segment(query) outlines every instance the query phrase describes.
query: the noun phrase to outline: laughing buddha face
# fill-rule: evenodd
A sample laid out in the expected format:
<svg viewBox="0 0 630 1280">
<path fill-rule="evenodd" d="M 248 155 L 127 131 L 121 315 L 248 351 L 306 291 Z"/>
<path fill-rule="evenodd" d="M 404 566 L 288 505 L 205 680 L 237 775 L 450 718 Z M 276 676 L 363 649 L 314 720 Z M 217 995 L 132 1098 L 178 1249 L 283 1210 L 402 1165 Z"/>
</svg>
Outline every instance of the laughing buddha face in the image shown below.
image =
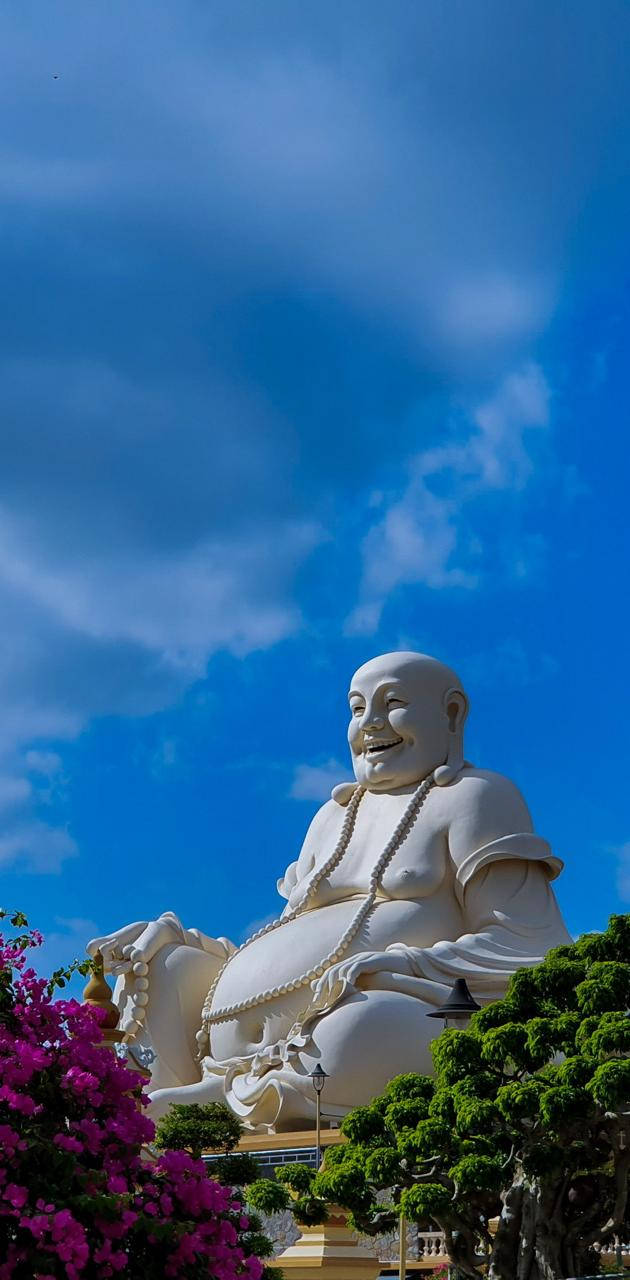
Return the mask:
<svg viewBox="0 0 630 1280">
<path fill-rule="evenodd" d="M 348 697 L 351 714 L 348 737 L 356 780 L 371 791 L 392 792 L 415 786 L 447 758 L 450 740 L 454 732 L 461 731 L 466 712 L 467 702 L 457 675 L 437 660 L 417 653 L 401 652 L 387 654 L 366 663 L 354 675 Z"/>
</svg>

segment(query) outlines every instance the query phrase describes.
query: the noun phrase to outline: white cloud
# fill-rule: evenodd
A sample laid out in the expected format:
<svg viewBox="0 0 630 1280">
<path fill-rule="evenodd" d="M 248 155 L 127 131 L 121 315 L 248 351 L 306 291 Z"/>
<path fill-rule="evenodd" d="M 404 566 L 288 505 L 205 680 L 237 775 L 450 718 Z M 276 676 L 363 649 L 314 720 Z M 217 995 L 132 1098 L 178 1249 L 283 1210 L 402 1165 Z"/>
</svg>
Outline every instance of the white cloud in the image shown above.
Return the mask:
<svg viewBox="0 0 630 1280">
<path fill-rule="evenodd" d="M 70 834 L 63 828 L 50 826 L 36 819 L 27 819 L 0 833 L 0 865 L 11 865 L 17 861 L 24 862 L 26 870 L 38 873 L 58 873 L 66 860 L 75 857 L 78 852 L 76 843 Z"/>
<path fill-rule="evenodd" d="M 370 527 L 362 543 L 362 579 L 358 604 L 345 621 L 346 634 L 370 634 L 377 628 L 386 599 L 401 584 L 422 584 L 432 589 L 476 587 L 480 579 L 484 549 L 470 506 L 483 495 L 495 491 L 521 491 L 530 479 L 533 465 L 527 446 L 527 432 L 548 427 L 550 390 L 541 368 L 531 361 L 503 378 L 493 394 L 474 408 L 453 442 L 426 449 L 413 457 L 408 465 L 408 484 Z M 517 565 L 513 576 L 520 576 Z"/>
<path fill-rule="evenodd" d="M 548 280 L 532 277 L 520 279 L 496 272 L 471 280 L 463 274 L 447 288 L 438 312 L 438 321 L 447 340 L 468 349 L 474 341 L 489 342 L 516 336 L 526 337 L 537 331 L 550 314 L 553 301 Z"/>
<path fill-rule="evenodd" d="M 322 765 L 301 764 L 296 767 L 289 794 L 291 798 L 299 800 L 319 801 L 323 802 L 329 799 L 333 787 L 346 780 L 350 777 L 350 768 L 332 757 Z"/>
<path fill-rule="evenodd" d="M 34 750 L 26 751 L 25 758 L 25 763 L 28 770 L 34 773 L 50 778 L 59 773 L 62 767 L 62 760 L 58 753 L 47 750 Z"/>
<path fill-rule="evenodd" d="M 128 555 L 78 555 L 72 560 L 48 562 L 44 546 L 29 554 L 7 522 L 0 532 L 0 583 L 41 608 L 55 623 L 97 641 L 127 641 L 152 652 L 173 666 L 185 666 L 193 676 L 202 674 L 209 654 L 222 647 L 241 654 L 273 644 L 292 633 L 300 622 L 297 611 L 288 602 L 266 598 L 257 584 L 268 583 L 271 561 L 277 574 L 286 573 L 315 547 L 321 535 L 313 523 L 279 523 L 253 537 L 213 538 L 179 552 L 164 550 L 161 555 L 146 553 L 142 559 Z"/>
<path fill-rule="evenodd" d="M 64 860 L 77 854 L 75 842 L 65 829 L 51 827 L 31 815 L 30 799 L 48 802 L 61 776 L 59 754 L 36 740 L 76 736 L 95 714 L 125 711 L 140 714 L 166 706 L 205 671 L 210 655 L 223 648 L 239 656 L 273 645 L 300 629 L 300 613 L 289 597 L 293 574 L 322 536 L 314 523 L 278 520 L 261 527 L 256 535 L 208 538 L 193 547 L 121 554 L 115 547 L 107 554 L 80 546 L 63 554 L 47 545 L 44 528 L 39 539 L 23 536 L 19 525 L 6 519 L 0 524 L 0 611 L 11 620 L 13 635 L 0 655 L 0 695 L 3 705 L 0 746 L 4 769 L 0 779 L 0 809 L 13 812 L 0 831 L 0 864 L 22 862 L 31 872 L 57 872 Z"/>
<path fill-rule="evenodd" d="M 19 777 L 0 775 L 0 811 L 14 808 L 16 805 L 20 805 L 30 798 L 32 789 L 30 784 L 27 779 Z"/>
</svg>

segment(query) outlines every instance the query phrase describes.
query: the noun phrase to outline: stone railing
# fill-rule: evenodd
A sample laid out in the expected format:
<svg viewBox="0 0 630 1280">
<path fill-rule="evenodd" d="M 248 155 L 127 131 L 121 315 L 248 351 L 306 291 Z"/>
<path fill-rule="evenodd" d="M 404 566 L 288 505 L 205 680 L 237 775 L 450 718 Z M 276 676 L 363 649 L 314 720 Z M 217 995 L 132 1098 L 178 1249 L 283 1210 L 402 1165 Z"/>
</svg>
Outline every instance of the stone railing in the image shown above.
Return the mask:
<svg viewBox="0 0 630 1280">
<path fill-rule="evenodd" d="M 430 1260 L 434 1262 L 447 1261 L 448 1256 L 446 1250 L 445 1237 L 443 1232 L 437 1231 L 433 1232 L 426 1232 L 418 1235 L 417 1255 L 418 1261 Z"/>
</svg>

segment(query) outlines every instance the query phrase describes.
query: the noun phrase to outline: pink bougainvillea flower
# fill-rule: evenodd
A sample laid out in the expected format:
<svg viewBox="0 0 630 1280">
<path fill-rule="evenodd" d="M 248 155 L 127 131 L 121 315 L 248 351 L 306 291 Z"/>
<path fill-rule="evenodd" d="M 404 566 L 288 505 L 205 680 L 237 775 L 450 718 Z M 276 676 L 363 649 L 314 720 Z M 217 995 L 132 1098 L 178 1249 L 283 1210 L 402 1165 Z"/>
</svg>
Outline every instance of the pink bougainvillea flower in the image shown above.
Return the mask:
<svg viewBox="0 0 630 1280">
<path fill-rule="evenodd" d="M 210 1178 L 204 1165 L 184 1152 L 166 1152 L 153 1164 L 142 1159 L 142 1147 L 153 1139 L 154 1128 L 145 1111 L 144 1079 L 100 1045 L 102 1014 L 73 1000 L 53 1000 L 47 983 L 26 964 L 26 951 L 42 939 L 33 931 L 19 942 L 0 939 L 0 1270 L 0 1280 L 88 1280 L 145 1280 L 146 1275 L 192 1280 L 260 1280 L 263 1265 L 247 1248 L 248 1221 L 237 1194 Z"/>
</svg>

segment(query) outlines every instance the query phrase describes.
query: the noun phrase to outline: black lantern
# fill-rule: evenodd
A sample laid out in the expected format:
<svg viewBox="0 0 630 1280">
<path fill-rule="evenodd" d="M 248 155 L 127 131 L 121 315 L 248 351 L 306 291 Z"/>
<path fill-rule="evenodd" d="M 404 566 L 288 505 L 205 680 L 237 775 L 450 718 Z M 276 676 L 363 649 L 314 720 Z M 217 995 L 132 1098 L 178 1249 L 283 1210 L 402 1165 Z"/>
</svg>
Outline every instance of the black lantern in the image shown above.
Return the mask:
<svg viewBox="0 0 630 1280">
<path fill-rule="evenodd" d="M 452 1023 L 466 1023 L 475 1012 L 481 1007 L 471 994 L 464 978 L 457 978 L 444 1005 L 426 1015 L 431 1018 L 443 1018 L 445 1027 Z"/>
<path fill-rule="evenodd" d="M 321 1093 L 328 1075 L 325 1071 L 320 1063 L 318 1063 L 314 1070 L 310 1074 L 315 1089 L 318 1095 Z"/>
</svg>

